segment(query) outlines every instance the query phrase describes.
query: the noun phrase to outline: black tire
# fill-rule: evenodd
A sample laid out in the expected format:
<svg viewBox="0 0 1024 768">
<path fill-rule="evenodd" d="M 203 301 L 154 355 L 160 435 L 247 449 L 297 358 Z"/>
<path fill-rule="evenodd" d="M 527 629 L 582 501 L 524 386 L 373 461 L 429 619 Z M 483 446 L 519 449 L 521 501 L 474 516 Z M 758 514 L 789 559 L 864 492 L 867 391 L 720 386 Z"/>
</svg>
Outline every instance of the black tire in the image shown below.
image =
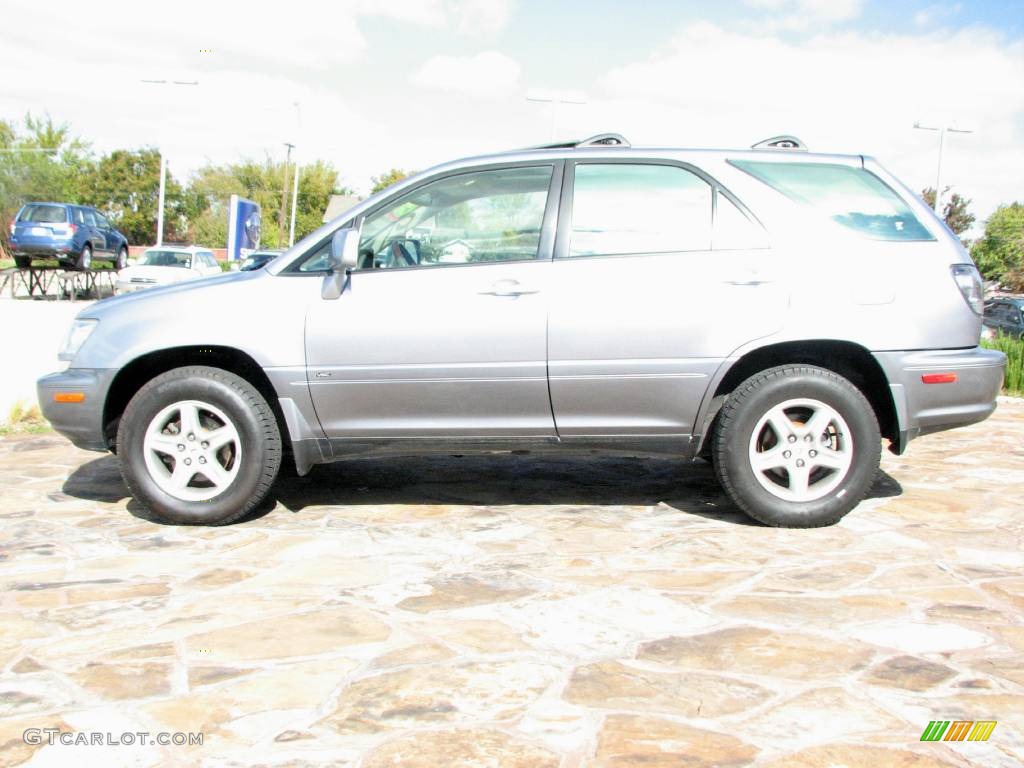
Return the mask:
<svg viewBox="0 0 1024 768">
<path fill-rule="evenodd" d="M 159 523 L 192 525 L 225 525 L 244 517 L 262 501 L 272 486 L 281 464 L 282 446 L 278 425 L 270 406 L 256 388 L 239 376 L 221 369 L 202 366 L 189 366 L 171 370 L 154 378 L 142 387 L 129 402 L 120 421 L 117 437 L 117 450 L 123 478 L 131 494 L 148 509 Z M 227 489 L 215 497 L 202 501 L 183 500 L 161 489 L 147 468 L 144 449 L 146 431 L 151 422 L 164 408 L 185 400 L 198 400 L 219 408 L 233 422 L 241 442 L 242 459 L 236 476 Z"/>
<path fill-rule="evenodd" d="M 31 257 L 21 256 L 13 256 L 15 264 L 18 269 L 27 269 L 31 267 Z"/>
<path fill-rule="evenodd" d="M 92 264 L 92 250 L 90 245 L 86 244 L 82 249 L 75 262 L 75 269 L 79 271 L 85 271 L 90 269 Z"/>
<path fill-rule="evenodd" d="M 114 268 L 118 271 L 125 269 L 127 267 L 128 259 L 128 251 L 126 247 L 122 246 L 118 252 L 114 262 Z"/>
<path fill-rule="evenodd" d="M 857 506 L 871 488 L 878 470 L 881 451 L 881 437 L 874 410 L 861 391 L 846 379 L 829 370 L 813 366 L 789 365 L 769 369 L 747 379 L 728 397 L 720 412 L 713 443 L 714 466 L 720 482 L 731 499 L 751 517 L 769 526 L 795 528 L 808 528 L 832 525 Z M 754 430 L 761 418 L 772 408 L 787 401 L 801 398 L 814 399 L 834 409 L 845 421 L 852 435 L 852 462 L 846 474 L 836 487 L 823 497 L 805 502 L 782 499 L 765 489 L 759 481 L 751 464 L 750 445 Z"/>
</svg>

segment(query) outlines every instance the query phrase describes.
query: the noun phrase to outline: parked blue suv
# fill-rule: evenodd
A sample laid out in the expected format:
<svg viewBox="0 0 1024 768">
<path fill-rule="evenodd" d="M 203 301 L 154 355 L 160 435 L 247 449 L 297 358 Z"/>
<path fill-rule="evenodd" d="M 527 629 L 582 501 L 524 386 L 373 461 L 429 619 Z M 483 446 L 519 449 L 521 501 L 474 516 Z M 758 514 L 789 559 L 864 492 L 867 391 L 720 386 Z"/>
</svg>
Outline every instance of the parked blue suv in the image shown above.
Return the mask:
<svg viewBox="0 0 1024 768">
<path fill-rule="evenodd" d="M 119 271 L 127 266 L 128 244 L 124 235 L 112 227 L 103 215 L 91 207 L 61 203 L 35 202 L 24 205 L 10 226 L 10 242 L 17 268 L 28 268 L 32 259 L 57 259 L 64 269 L 90 270 L 94 258 L 110 260 Z"/>
</svg>

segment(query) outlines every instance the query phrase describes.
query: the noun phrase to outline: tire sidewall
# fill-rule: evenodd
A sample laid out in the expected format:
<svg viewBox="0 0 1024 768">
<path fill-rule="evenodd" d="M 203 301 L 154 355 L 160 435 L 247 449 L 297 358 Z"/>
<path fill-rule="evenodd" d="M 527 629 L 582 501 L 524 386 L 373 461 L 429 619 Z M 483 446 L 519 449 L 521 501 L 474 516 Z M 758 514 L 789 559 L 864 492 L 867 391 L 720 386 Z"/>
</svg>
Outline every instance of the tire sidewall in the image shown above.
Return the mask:
<svg viewBox="0 0 1024 768">
<path fill-rule="evenodd" d="M 763 382 L 743 401 L 743 406 L 735 415 L 717 456 L 736 493 L 748 503 L 740 503 L 746 512 L 757 519 L 770 525 L 809 527 L 831 524 L 859 503 L 875 479 L 880 455 L 880 436 L 873 410 L 861 393 L 847 381 L 826 372 L 812 373 L 804 369 L 791 375 L 783 375 Z M 779 403 L 798 398 L 816 399 L 835 409 L 846 422 L 852 433 L 853 443 L 853 460 L 847 475 L 834 490 L 822 498 L 806 502 L 792 502 L 775 496 L 762 486 L 750 464 L 749 446 L 753 431 L 764 414 Z"/>
<path fill-rule="evenodd" d="M 122 247 L 117 253 L 114 265 L 116 270 L 119 271 L 127 267 L 128 252 L 126 248 Z"/>
<path fill-rule="evenodd" d="M 267 446 L 263 431 L 251 406 L 237 390 L 220 380 L 193 375 L 161 381 L 155 380 L 141 389 L 126 408 L 118 433 L 118 453 L 130 487 L 134 495 L 163 519 L 180 524 L 215 524 L 227 518 L 233 518 L 236 510 L 245 505 L 260 484 L 267 458 Z M 162 490 L 151 477 L 144 458 L 144 443 L 146 431 L 153 418 L 165 407 L 184 400 L 199 400 L 217 407 L 234 423 L 241 441 L 241 462 L 237 476 L 228 489 L 207 501 L 187 501 L 179 499 Z"/>
<path fill-rule="evenodd" d="M 82 250 L 76 264 L 77 269 L 81 271 L 85 271 L 91 268 L 92 257 L 93 255 L 91 247 L 87 244 Z"/>
</svg>

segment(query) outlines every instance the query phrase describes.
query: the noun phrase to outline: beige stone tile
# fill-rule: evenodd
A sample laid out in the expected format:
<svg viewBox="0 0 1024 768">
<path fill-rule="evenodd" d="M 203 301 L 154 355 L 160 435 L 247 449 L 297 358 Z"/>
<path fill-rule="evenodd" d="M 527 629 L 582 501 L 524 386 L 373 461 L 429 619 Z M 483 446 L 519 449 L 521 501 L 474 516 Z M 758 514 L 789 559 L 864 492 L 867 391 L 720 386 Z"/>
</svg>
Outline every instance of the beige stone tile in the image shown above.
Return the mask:
<svg viewBox="0 0 1024 768">
<path fill-rule="evenodd" d="M 638 659 L 681 668 L 721 670 L 734 674 L 746 674 L 801 679 L 818 679 L 838 676 L 863 668 L 874 653 L 873 649 L 856 643 L 846 643 L 808 633 L 780 632 L 753 627 L 736 627 L 693 636 L 667 638 L 641 645 L 637 654 Z"/>
<path fill-rule="evenodd" d="M 530 661 L 491 662 L 480 662 L 450 666 L 414 667 L 367 677 L 354 682 L 341 692 L 335 710 L 320 722 L 342 733 L 367 732 L 405 728 L 418 724 L 441 724 L 480 719 L 503 721 L 517 718 L 556 678 L 554 667 Z"/>
<path fill-rule="evenodd" d="M 390 634 L 390 628 L 371 612 L 351 607 L 341 607 L 286 615 L 192 635 L 186 638 L 187 652 L 190 658 L 201 658 L 203 662 L 249 660 L 300 657 L 327 653 L 347 646 L 384 641 Z"/>
<path fill-rule="evenodd" d="M 362 764 L 363 768 L 436 768 L 440 766 L 453 768 L 558 768 L 561 759 L 555 753 L 499 731 L 467 729 L 419 732 L 386 743 L 369 752 Z"/>
<path fill-rule="evenodd" d="M 601 730 L 594 760 L 587 764 L 597 768 L 735 768 L 751 764 L 758 753 L 756 748 L 731 735 L 697 728 L 668 720 L 632 715 L 612 715 L 607 717 Z"/>
<path fill-rule="evenodd" d="M 761 704 L 771 698 L 773 692 L 761 686 L 721 675 L 699 672 L 667 672 L 641 668 L 616 661 L 610 661 L 581 666 L 575 669 L 563 695 L 566 701 L 582 706 L 604 709 L 616 709 L 671 714 L 689 717 L 717 717 L 744 711 Z"/>
</svg>

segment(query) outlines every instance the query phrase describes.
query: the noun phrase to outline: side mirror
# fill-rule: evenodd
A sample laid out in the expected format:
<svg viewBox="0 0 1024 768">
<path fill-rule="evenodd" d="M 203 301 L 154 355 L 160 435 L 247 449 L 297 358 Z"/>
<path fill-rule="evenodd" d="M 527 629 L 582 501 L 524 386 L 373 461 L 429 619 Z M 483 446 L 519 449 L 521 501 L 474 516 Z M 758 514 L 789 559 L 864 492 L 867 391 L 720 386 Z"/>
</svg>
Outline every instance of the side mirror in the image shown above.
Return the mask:
<svg viewBox="0 0 1024 768">
<path fill-rule="evenodd" d="M 331 242 L 331 267 L 333 272 L 346 272 L 356 268 L 358 260 L 358 249 L 360 234 L 358 230 L 353 228 L 343 228 L 334 233 Z"/>
<path fill-rule="evenodd" d="M 341 229 L 335 232 L 330 242 L 330 261 L 331 273 L 325 277 L 322 287 L 322 298 L 330 300 L 339 298 L 348 283 L 350 274 L 358 266 L 359 244 L 361 234 L 362 218 L 353 227 Z"/>
</svg>

